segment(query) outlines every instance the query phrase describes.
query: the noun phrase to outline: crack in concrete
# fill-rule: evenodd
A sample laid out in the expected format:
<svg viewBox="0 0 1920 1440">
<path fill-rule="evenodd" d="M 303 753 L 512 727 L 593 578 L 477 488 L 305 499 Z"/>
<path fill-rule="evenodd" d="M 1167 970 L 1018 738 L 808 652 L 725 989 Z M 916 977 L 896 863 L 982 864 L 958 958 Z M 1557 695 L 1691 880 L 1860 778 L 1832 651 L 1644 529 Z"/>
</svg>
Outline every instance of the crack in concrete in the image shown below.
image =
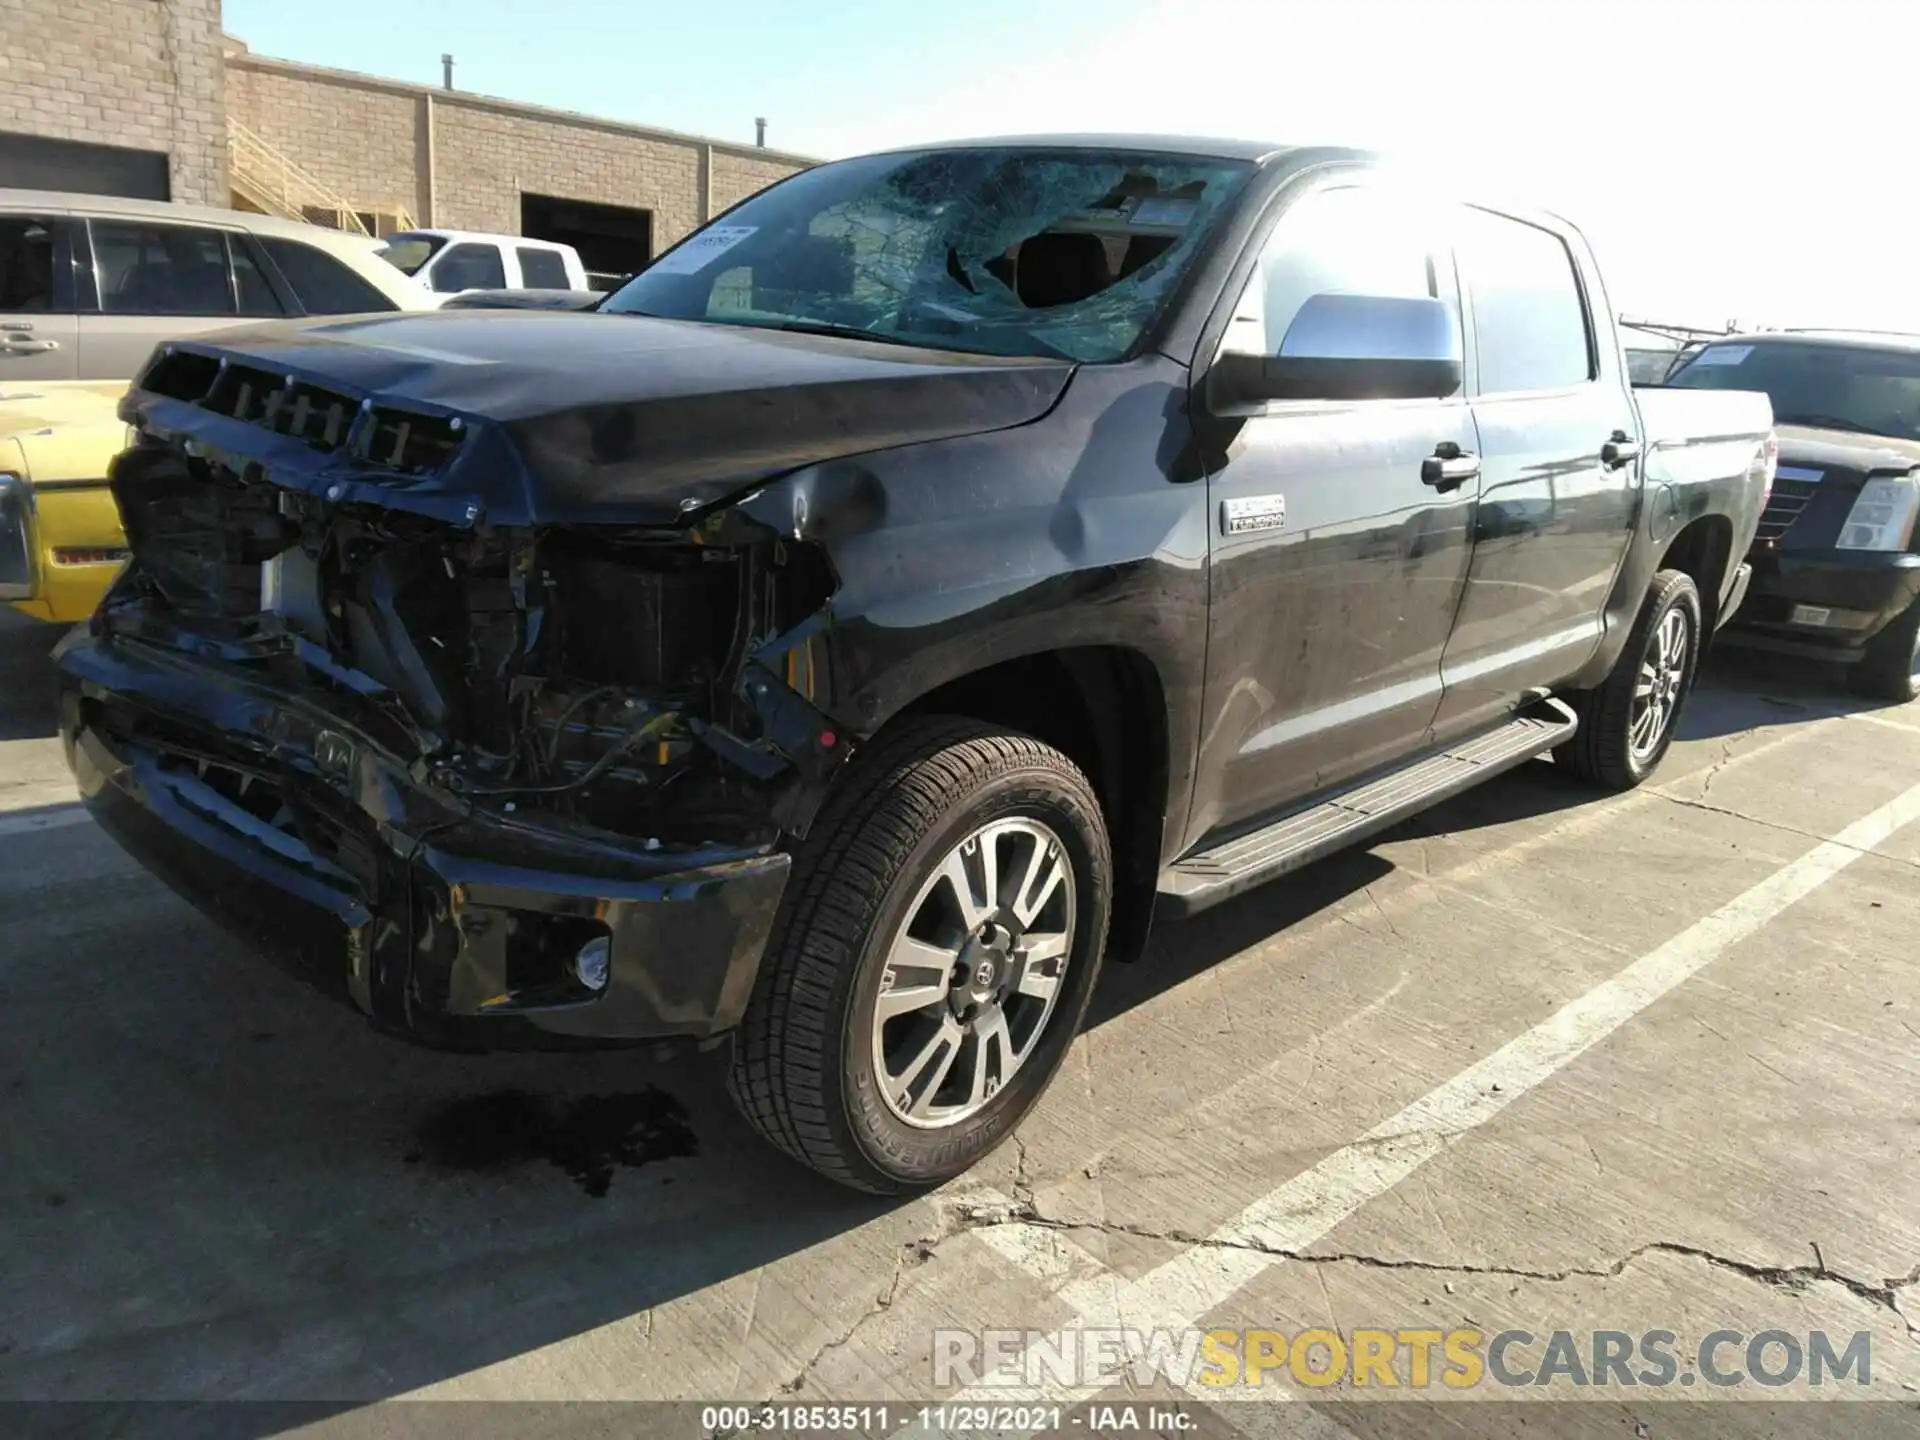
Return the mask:
<svg viewBox="0 0 1920 1440">
<path fill-rule="evenodd" d="M 1034 1206 L 1033 1184 L 1028 1171 L 1029 1157 L 1025 1142 L 1016 1130 L 1010 1137 L 1016 1156 L 1016 1168 L 1012 1183 L 1015 1203 Z"/>
<path fill-rule="evenodd" d="M 1393 920 L 1382 906 L 1379 900 L 1374 894 L 1371 885 L 1367 885 L 1362 888 L 1364 894 L 1396 940 L 1401 940 L 1402 938 Z"/>
<path fill-rule="evenodd" d="M 925 1265 L 945 1242 L 964 1232 L 1013 1223 L 1037 1224 L 1038 1211 L 1030 1198 L 1012 1201 L 972 1202 L 964 1199 L 935 1203 L 933 1230 L 902 1242 L 891 1274 L 868 1308 L 836 1336 L 824 1342 L 767 1403 L 776 1403 L 799 1392 L 822 1362 L 851 1343 L 863 1328 L 894 1305 L 907 1272 Z M 1025 1183 L 1025 1153 L 1023 1145 L 1018 1151 L 1021 1178 L 1015 1186 Z M 731 1432 L 715 1432 L 715 1438 Z"/>
<path fill-rule="evenodd" d="M 836 1337 L 825 1343 L 779 1391 L 783 1399 L 800 1391 L 823 1359 L 848 1345 L 871 1320 L 891 1308 L 907 1273 L 925 1264 L 940 1246 L 960 1234 L 1007 1225 L 1021 1225 L 1064 1233 L 1091 1232 L 1110 1236 L 1119 1235 L 1194 1248 L 1254 1252 L 1285 1261 L 1318 1266 L 1353 1265 L 1370 1269 L 1500 1277 L 1558 1283 L 1584 1278 L 1613 1280 L 1650 1255 L 1667 1254 L 1694 1259 L 1761 1284 L 1803 1293 L 1817 1283 L 1831 1284 L 1896 1316 L 1914 1341 L 1920 1342 L 1920 1324 L 1903 1310 L 1900 1291 L 1920 1283 L 1920 1263 L 1903 1276 L 1885 1277 L 1877 1284 L 1831 1269 L 1820 1256 L 1817 1264 L 1794 1266 L 1765 1265 L 1725 1256 L 1701 1247 L 1666 1240 L 1644 1243 L 1605 1266 L 1571 1266 L 1555 1269 L 1382 1257 L 1356 1252 L 1313 1252 L 1269 1246 L 1252 1237 L 1229 1239 L 1111 1220 L 1070 1220 L 1043 1215 L 1030 1196 L 984 1203 L 961 1200 L 937 1206 L 934 1229 L 903 1244 L 892 1274 L 867 1311 Z M 1029 1186 L 1024 1148 L 1019 1153 L 1020 1185 Z"/>
<path fill-rule="evenodd" d="M 1752 730 L 1747 730 L 1724 738 L 1721 743 L 1721 751 L 1719 760 L 1711 765 L 1702 780 L 1701 799 L 1703 800 L 1710 790 L 1713 782 L 1718 775 L 1733 760 L 1732 747 L 1736 742 L 1752 734 Z"/>
<path fill-rule="evenodd" d="M 1748 814 L 1738 810 L 1675 795 L 1655 788 L 1646 792 L 1668 803 L 1720 815 L 1824 844 L 1834 844 L 1858 854 L 1920 871 L 1920 863 L 1874 849 L 1849 846 L 1831 837 L 1784 823 Z"/>
<path fill-rule="evenodd" d="M 1264 1245 L 1255 1238 L 1229 1239 L 1108 1222 L 1101 1224 L 1055 1221 L 1037 1215 L 1023 1221 L 1043 1228 L 1118 1230 L 1129 1235 L 1202 1248 L 1245 1250 L 1312 1265 L 1352 1264 L 1367 1268 L 1523 1278 L 1555 1283 L 1577 1278 L 1613 1279 L 1650 1254 L 1672 1254 L 1696 1259 L 1760 1283 L 1802 1292 L 1815 1282 L 1829 1282 L 1896 1315 L 1912 1338 L 1920 1341 L 1920 1325 L 1903 1311 L 1898 1292 L 1920 1281 L 1920 1265 L 1903 1277 L 1885 1277 L 1876 1285 L 1824 1265 L 1776 1266 L 1743 1261 L 1679 1242 L 1659 1241 L 1645 1243 L 1604 1267 L 1571 1266 L 1559 1270 L 1386 1258 L 1354 1252 L 1308 1252 Z"/>
<path fill-rule="evenodd" d="M 846 1347 L 871 1320 L 892 1308 L 907 1273 L 926 1264 L 940 1247 L 958 1235 L 1012 1224 L 1064 1233 L 1093 1232 L 1197 1248 L 1253 1252 L 1296 1263 L 1321 1266 L 1350 1264 L 1369 1269 L 1419 1271 L 1437 1274 L 1481 1275 L 1559 1283 L 1575 1279 L 1615 1279 L 1650 1255 L 1667 1254 L 1694 1259 L 1761 1284 L 1803 1293 L 1817 1283 L 1831 1284 L 1896 1316 L 1914 1341 L 1920 1342 L 1920 1324 L 1903 1309 L 1900 1291 L 1920 1283 L 1920 1263 L 1903 1276 L 1885 1277 L 1877 1284 L 1831 1269 L 1816 1250 L 1817 1264 L 1794 1266 L 1767 1265 L 1741 1260 L 1681 1242 L 1653 1241 L 1639 1246 L 1605 1266 L 1570 1266 L 1560 1269 L 1380 1257 L 1357 1252 L 1312 1252 L 1265 1245 L 1253 1237 L 1228 1239 L 1113 1220 L 1071 1220 L 1044 1215 L 1033 1199 L 1024 1146 L 1018 1148 L 1016 1189 L 1028 1192 L 1012 1200 L 972 1201 L 964 1199 L 936 1204 L 933 1229 L 902 1244 L 891 1276 L 869 1307 L 838 1335 L 823 1344 L 778 1391 L 782 1399 L 801 1391 L 817 1367 L 829 1356 Z"/>
</svg>

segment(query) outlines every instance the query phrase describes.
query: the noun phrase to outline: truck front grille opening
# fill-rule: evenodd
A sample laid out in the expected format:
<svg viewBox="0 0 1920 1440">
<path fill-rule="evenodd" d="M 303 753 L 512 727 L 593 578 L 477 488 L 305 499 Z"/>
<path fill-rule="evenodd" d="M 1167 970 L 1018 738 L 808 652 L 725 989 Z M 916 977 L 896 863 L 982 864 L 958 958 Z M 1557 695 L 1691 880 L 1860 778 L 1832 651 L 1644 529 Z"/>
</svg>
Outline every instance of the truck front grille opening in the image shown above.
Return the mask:
<svg viewBox="0 0 1920 1440">
<path fill-rule="evenodd" d="M 295 439 L 320 452 L 331 453 L 353 441 L 354 458 L 379 469 L 416 474 L 438 469 L 450 460 L 464 440 L 464 426 L 459 418 L 369 404 L 351 394 L 257 366 L 226 363 L 192 351 L 175 349 L 158 358 L 140 382 L 140 388 Z"/>
<path fill-rule="evenodd" d="M 1776 545 L 1786 533 L 1818 492 L 1818 485 L 1810 482 L 1780 479 L 1776 483 L 1756 529 L 1756 541 Z"/>
<path fill-rule="evenodd" d="M 450 460 L 461 444 L 464 429 L 457 419 L 378 406 L 374 409 L 357 445 L 359 457 L 380 468 L 413 475 L 437 469 Z"/>
</svg>

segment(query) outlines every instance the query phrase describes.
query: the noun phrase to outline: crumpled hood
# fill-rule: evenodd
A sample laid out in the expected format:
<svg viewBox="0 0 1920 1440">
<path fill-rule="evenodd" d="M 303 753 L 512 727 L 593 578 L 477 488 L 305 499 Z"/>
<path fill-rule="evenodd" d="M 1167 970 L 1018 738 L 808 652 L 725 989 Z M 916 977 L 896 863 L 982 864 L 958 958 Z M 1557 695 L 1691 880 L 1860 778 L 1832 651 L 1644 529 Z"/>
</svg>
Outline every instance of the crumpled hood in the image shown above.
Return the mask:
<svg viewBox="0 0 1920 1440">
<path fill-rule="evenodd" d="M 239 466 L 255 461 L 280 484 L 454 520 L 502 524 L 660 522 L 800 466 L 904 445 L 1016 426 L 1048 413 L 1073 375 L 1073 362 L 966 355 L 859 340 L 613 314 L 502 310 L 445 312 L 269 323 L 165 347 L 130 391 L 123 414 L 153 434 L 187 439 Z M 341 397 L 350 413 L 379 409 L 460 422 L 458 446 L 442 464 L 405 473 L 383 465 L 359 429 L 326 446 L 286 433 L 293 407 L 260 398 L 267 388 L 296 385 Z M 181 361 L 203 355 L 250 377 L 251 393 L 236 403 L 236 385 L 180 384 Z"/>
</svg>

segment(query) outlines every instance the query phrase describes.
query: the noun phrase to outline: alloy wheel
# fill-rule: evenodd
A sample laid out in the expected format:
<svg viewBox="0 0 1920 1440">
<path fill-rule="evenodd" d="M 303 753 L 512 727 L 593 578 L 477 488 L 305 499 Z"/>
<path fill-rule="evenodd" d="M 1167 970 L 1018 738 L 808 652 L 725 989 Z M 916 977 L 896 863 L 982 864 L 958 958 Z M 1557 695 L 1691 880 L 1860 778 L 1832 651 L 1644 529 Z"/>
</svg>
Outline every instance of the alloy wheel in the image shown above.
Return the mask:
<svg viewBox="0 0 1920 1440">
<path fill-rule="evenodd" d="M 1070 854 L 1052 828 L 1030 817 L 998 819 L 973 831 L 946 854 L 919 889 L 887 951 L 872 1023 L 873 1064 L 880 1090 L 894 1117 L 918 1128 L 951 1126 L 979 1112 L 1007 1085 L 1034 1051 L 1056 1006 L 1073 945 L 1077 892 Z"/>
<path fill-rule="evenodd" d="M 1687 615 L 1676 607 L 1663 615 L 1643 657 L 1635 686 L 1629 731 L 1629 747 L 1634 761 L 1643 763 L 1657 751 L 1677 712 L 1686 675 L 1691 640 Z"/>
</svg>

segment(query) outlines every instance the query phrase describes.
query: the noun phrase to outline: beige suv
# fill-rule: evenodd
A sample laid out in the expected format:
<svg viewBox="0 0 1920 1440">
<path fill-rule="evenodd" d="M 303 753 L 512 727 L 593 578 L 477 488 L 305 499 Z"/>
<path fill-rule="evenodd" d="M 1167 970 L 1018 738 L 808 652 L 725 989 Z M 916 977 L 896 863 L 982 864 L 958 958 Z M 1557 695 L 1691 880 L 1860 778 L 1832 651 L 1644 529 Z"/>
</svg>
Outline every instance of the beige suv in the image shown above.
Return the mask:
<svg viewBox="0 0 1920 1440">
<path fill-rule="evenodd" d="M 437 308 L 444 300 L 378 257 L 376 242 L 352 234 L 253 213 L 79 194 L 0 189 L 0 383 L 132 378 L 157 342 L 254 318 Z"/>
</svg>

